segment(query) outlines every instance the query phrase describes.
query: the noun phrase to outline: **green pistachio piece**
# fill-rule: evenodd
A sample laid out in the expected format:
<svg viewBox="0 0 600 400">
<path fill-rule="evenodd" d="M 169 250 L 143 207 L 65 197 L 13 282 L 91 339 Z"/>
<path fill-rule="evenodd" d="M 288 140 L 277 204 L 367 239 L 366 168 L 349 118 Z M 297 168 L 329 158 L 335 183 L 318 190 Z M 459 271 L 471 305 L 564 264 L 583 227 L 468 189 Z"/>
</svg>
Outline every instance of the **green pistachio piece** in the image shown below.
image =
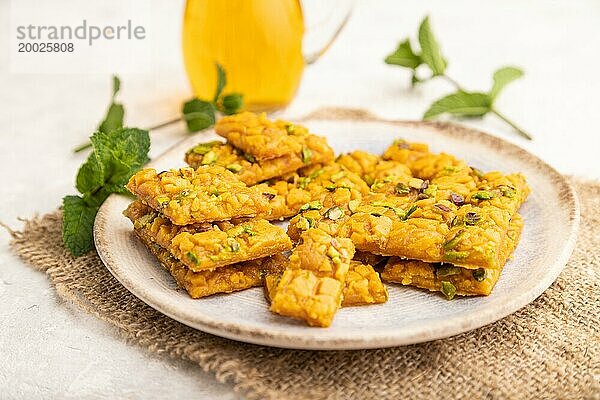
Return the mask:
<svg viewBox="0 0 600 400">
<path fill-rule="evenodd" d="M 214 151 L 210 151 L 205 154 L 204 155 L 201 162 L 201 165 L 208 165 L 212 164 L 217 161 L 218 157 L 216 153 Z"/>
<path fill-rule="evenodd" d="M 319 201 L 313 201 L 303 205 L 300 209 L 300 211 L 313 210 L 320 210 L 323 206 L 321 202 Z"/>
<path fill-rule="evenodd" d="M 199 265 L 200 263 L 200 261 L 196 255 L 196 254 L 190 251 L 186 254 L 188 259 L 196 265 Z"/>
<path fill-rule="evenodd" d="M 334 182 L 344 177 L 345 176 L 345 172 L 344 171 L 340 171 L 331 175 L 330 180 Z"/>
<path fill-rule="evenodd" d="M 230 164 L 225 167 L 230 171 L 234 173 L 237 173 L 241 171 L 242 170 L 242 166 L 236 163 L 232 164 Z"/>
<path fill-rule="evenodd" d="M 244 225 L 243 228 L 243 233 L 248 234 L 250 236 L 256 236 L 256 234 L 252 229 L 250 226 Z"/>
<path fill-rule="evenodd" d="M 329 208 L 324 215 L 327 218 L 331 220 L 337 220 L 343 217 L 344 216 L 344 212 L 341 208 L 336 206 L 336 207 Z"/>
<path fill-rule="evenodd" d="M 207 153 L 212 150 L 212 148 L 218 145 L 222 145 L 222 142 L 216 141 L 212 141 L 205 143 L 201 143 L 197 145 L 193 148 L 192 147 L 191 152 L 201 155 L 203 155 Z"/>
<path fill-rule="evenodd" d="M 228 238 L 227 241 L 227 245 L 230 251 L 233 252 L 238 252 L 240 249 L 240 245 L 238 241 L 233 238 Z"/>
<path fill-rule="evenodd" d="M 256 158 L 250 154 L 245 152 L 242 154 L 244 158 L 248 161 L 252 163 L 256 163 Z"/>
<path fill-rule="evenodd" d="M 435 272 L 438 277 L 445 277 L 460 274 L 460 268 L 452 266 L 443 266 L 436 268 Z"/>
<path fill-rule="evenodd" d="M 397 195 L 404 196 L 408 195 L 410 193 L 410 189 L 406 184 L 402 183 L 398 183 L 395 187 L 395 192 Z"/>
<path fill-rule="evenodd" d="M 494 193 L 490 191 L 479 191 L 472 195 L 473 200 L 474 199 L 481 200 L 489 200 L 493 198 L 494 197 Z"/>
<path fill-rule="evenodd" d="M 356 212 L 360 204 L 360 200 L 352 200 L 348 202 L 348 205 L 349 209 L 352 213 Z"/>
<path fill-rule="evenodd" d="M 405 221 L 417 210 L 418 206 L 416 205 L 414 205 L 410 207 L 400 218 L 403 221 Z"/>
<path fill-rule="evenodd" d="M 150 213 L 145 215 L 134 221 L 134 228 L 136 229 L 140 229 L 152 222 L 157 216 L 157 214 L 153 212 Z"/>
<path fill-rule="evenodd" d="M 459 230 L 455 236 L 444 244 L 443 247 L 444 250 L 449 251 L 447 250 L 452 250 L 457 247 L 457 246 L 465 233 L 465 231 L 463 230 Z"/>
<path fill-rule="evenodd" d="M 464 259 L 468 257 L 469 256 L 469 252 L 465 251 L 446 251 L 444 255 L 444 260 L 452 262 Z"/>
<path fill-rule="evenodd" d="M 456 293 L 456 287 L 450 282 L 446 281 L 442 281 L 441 284 L 441 289 L 442 293 L 446 296 L 448 300 L 452 300 L 454 297 Z"/>
<path fill-rule="evenodd" d="M 295 132 L 296 126 L 293 124 L 287 124 L 286 126 L 286 130 L 288 134 L 293 134 L 294 130 Z"/>
<path fill-rule="evenodd" d="M 336 191 L 334 190 L 338 187 L 334 185 L 328 185 L 324 187 L 327 188 L 325 189 L 331 192 Z"/>
<path fill-rule="evenodd" d="M 301 158 L 302 158 L 303 163 L 307 164 L 311 162 L 312 158 L 312 150 L 306 147 L 305 146 L 302 150 Z"/>
<path fill-rule="evenodd" d="M 473 269 L 472 274 L 473 278 L 477 281 L 480 282 L 484 281 L 486 277 L 486 273 L 485 269 L 481 268 L 478 269 L 474 270 Z"/>
</svg>

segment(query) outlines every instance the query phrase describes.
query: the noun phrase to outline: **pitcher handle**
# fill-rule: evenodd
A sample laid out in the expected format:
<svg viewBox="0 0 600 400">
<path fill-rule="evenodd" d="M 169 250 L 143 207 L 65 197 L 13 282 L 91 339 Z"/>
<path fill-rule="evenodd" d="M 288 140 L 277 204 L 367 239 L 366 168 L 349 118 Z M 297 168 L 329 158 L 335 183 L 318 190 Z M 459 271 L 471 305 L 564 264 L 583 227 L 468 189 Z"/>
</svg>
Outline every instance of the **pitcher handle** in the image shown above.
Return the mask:
<svg viewBox="0 0 600 400">
<path fill-rule="evenodd" d="M 329 48 L 339 35 L 347 23 L 350 18 L 355 0 L 338 0 L 334 1 L 310 0 L 301 0 L 301 5 L 306 29 L 303 40 L 303 55 L 306 64 L 310 65 L 319 59 Z"/>
</svg>

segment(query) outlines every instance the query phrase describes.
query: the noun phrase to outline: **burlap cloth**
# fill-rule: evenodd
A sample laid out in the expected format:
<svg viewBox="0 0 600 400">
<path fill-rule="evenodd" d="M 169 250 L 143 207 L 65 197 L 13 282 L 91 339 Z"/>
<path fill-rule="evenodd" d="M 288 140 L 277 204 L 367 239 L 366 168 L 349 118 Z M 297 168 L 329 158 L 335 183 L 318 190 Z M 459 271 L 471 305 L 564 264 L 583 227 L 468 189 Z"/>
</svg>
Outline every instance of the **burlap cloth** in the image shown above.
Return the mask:
<svg viewBox="0 0 600 400">
<path fill-rule="evenodd" d="M 21 232 L 13 232 L 12 248 L 23 260 L 47 274 L 58 295 L 117 328 L 126 340 L 148 351 L 191 362 L 214 375 L 218 381 L 232 384 L 235 390 L 251 399 L 443 399 L 447 398 L 522 399 L 599 399 L 600 394 L 600 184 L 573 179 L 581 202 L 582 223 L 577 246 L 567 266 L 554 284 L 534 302 L 517 312 L 491 325 L 450 338 L 417 345 L 376 350 L 315 352 L 285 350 L 241 343 L 217 337 L 192 329 L 157 312 L 129 293 L 106 269 L 95 252 L 76 259 L 68 254 L 61 242 L 61 212 L 57 211 L 28 221 Z"/>
</svg>

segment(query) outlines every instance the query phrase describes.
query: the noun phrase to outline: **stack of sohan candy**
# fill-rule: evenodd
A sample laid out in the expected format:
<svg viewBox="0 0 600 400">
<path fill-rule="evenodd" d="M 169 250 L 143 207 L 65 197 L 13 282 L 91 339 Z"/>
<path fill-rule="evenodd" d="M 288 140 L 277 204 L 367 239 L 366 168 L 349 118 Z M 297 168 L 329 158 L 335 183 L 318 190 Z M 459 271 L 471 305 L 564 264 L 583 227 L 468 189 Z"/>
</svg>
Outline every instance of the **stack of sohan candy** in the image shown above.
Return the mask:
<svg viewBox="0 0 600 400">
<path fill-rule="evenodd" d="M 359 151 L 335 157 L 324 138 L 310 134 L 304 127 L 285 121 L 269 121 L 266 116 L 246 112 L 220 119 L 214 130 L 227 140 L 197 144 L 184 157 L 190 167 L 158 173 L 152 169 L 142 170 L 132 177 L 127 187 L 137 198 L 124 213 L 133 222 L 135 233 L 182 287 L 194 298 L 240 290 L 263 285 L 272 312 L 304 320 L 311 326 L 330 326 L 339 307 L 383 303 L 389 298 L 382 280 L 442 292 L 450 300 L 456 295 L 488 295 L 498 280 L 503 267 L 517 245 L 523 222 L 517 211 L 530 191 L 521 174 L 483 173 L 448 154 L 432 154 L 426 145 L 398 140 L 381 156 Z M 269 221 L 290 218 L 287 234 Z"/>
</svg>

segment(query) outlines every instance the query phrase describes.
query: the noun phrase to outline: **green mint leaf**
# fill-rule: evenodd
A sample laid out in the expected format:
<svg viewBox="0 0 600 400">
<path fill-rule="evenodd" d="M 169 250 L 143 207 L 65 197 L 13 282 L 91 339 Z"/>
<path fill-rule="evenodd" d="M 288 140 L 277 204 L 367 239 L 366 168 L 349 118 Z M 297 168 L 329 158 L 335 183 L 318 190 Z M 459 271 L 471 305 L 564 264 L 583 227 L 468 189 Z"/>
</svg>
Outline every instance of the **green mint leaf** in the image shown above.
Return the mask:
<svg viewBox="0 0 600 400">
<path fill-rule="evenodd" d="M 92 151 L 85 162 L 83 163 L 78 172 L 76 179 L 76 187 L 80 193 L 91 193 L 95 192 L 105 184 L 104 175 L 105 177 L 104 167 L 103 163 L 100 159 L 97 152 Z"/>
<path fill-rule="evenodd" d="M 93 226 L 98 207 L 94 206 L 89 206 L 82 197 L 72 195 L 63 197 L 63 231 L 62 229 L 63 242 L 73 255 L 77 257 L 83 255 L 93 248 Z"/>
<path fill-rule="evenodd" d="M 216 65 L 217 73 L 217 84 L 215 94 L 212 102 L 216 104 L 227 82 L 226 77 L 226 73 L 222 66 L 221 65 L 217 63 Z"/>
<path fill-rule="evenodd" d="M 434 102 L 424 114 L 423 119 L 431 119 L 445 113 L 460 117 L 480 117 L 489 112 L 491 108 L 492 100 L 488 94 L 484 93 L 459 91 L 446 96 Z"/>
<path fill-rule="evenodd" d="M 493 85 L 490 91 L 489 96 L 494 100 L 502 90 L 507 85 L 513 81 L 522 77 L 524 73 L 520 68 L 510 66 L 501 68 L 496 71 L 493 76 Z"/>
<path fill-rule="evenodd" d="M 231 115 L 236 113 L 242 110 L 244 102 L 243 101 L 243 95 L 236 93 L 230 93 L 232 94 L 225 95 L 220 99 L 219 103 L 219 109 L 223 114 L 227 115 Z"/>
<path fill-rule="evenodd" d="M 418 37 L 421 48 L 421 54 L 420 56 L 423 62 L 429 66 L 434 76 L 443 75 L 447 66 L 447 62 L 442 55 L 439 45 L 431 29 L 428 16 L 422 22 L 419 28 Z"/>
<path fill-rule="evenodd" d="M 97 157 L 98 161 L 103 167 L 95 173 L 101 174 L 104 182 L 103 188 L 106 193 L 126 193 L 124 186 L 132 175 L 144 165 L 149 160 L 148 155 L 150 144 L 149 131 L 133 128 L 121 128 L 111 132 L 97 132 L 92 135 L 91 140 L 93 148 L 93 157 Z"/>
<path fill-rule="evenodd" d="M 187 125 L 189 132 L 194 132 L 202 130 L 214 125 L 215 121 L 214 107 L 211 103 L 194 98 L 183 104 L 183 110 L 182 108 L 183 117 Z"/>
<path fill-rule="evenodd" d="M 124 108 L 122 104 L 116 103 L 111 103 L 103 120 L 98 127 L 98 130 L 104 132 L 110 132 L 123 126 L 124 116 Z"/>
<path fill-rule="evenodd" d="M 385 63 L 393 65 L 397 65 L 415 70 L 422 62 L 421 57 L 413 52 L 409 39 L 406 39 L 398 45 L 397 49 L 392 53 L 385 58 Z"/>
<path fill-rule="evenodd" d="M 123 105 L 115 102 L 116 96 L 120 90 L 121 83 L 119 77 L 115 75 L 113 77 L 113 86 L 111 102 L 104 118 L 98 126 L 98 130 L 104 132 L 109 132 L 116 129 L 123 127 L 124 115 L 125 111 Z"/>
<path fill-rule="evenodd" d="M 113 76 L 113 90 L 112 94 L 113 102 L 120 89 L 121 82 L 118 76 L 114 75 Z"/>
</svg>

